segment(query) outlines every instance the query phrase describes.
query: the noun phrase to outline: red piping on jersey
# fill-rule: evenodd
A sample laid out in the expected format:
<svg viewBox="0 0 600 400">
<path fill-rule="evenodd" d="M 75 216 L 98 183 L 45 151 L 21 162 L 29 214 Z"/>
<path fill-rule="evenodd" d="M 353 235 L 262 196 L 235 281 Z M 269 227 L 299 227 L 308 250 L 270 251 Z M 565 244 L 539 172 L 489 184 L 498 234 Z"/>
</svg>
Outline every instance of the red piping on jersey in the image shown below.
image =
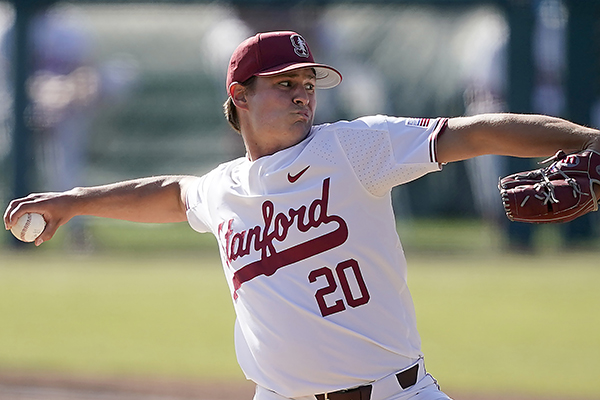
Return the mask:
<svg viewBox="0 0 600 400">
<path fill-rule="evenodd" d="M 437 142 L 439 137 L 444 131 L 447 127 L 448 122 L 448 118 L 446 118 L 440 121 L 439 121 L 434 131 L 430 137 L 429 150 L 429 156 L 431 162 L 438 162 L 437 149 Z"/>
</svg>

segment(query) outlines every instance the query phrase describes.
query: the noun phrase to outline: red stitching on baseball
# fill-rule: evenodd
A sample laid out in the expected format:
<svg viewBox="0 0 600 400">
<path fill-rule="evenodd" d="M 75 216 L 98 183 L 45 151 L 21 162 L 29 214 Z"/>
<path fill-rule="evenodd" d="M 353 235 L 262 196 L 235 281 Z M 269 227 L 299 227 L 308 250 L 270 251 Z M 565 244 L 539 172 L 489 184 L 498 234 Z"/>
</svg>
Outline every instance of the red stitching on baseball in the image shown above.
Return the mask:
<svg viewBox="0 0 600 400">
<path fill-rule="evenodd" d="M 31 214 L 27 214 L 27 219 L 26 223 L 25 223 L 20 235 L 22 240 L 25 241 L 25 236 L 26 232 L 30 225 L 32 220 L 32 216 Z"/>
</svg>

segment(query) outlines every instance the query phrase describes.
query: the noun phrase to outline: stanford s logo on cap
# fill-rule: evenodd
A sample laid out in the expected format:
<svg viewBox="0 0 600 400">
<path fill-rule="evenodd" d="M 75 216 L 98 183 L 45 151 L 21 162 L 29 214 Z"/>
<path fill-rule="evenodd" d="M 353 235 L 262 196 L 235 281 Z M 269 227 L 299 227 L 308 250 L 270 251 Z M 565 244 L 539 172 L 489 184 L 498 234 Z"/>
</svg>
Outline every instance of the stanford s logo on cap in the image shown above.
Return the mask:
<svg viewBox="0 0 600 400">
<path fill-rule="evenodd" d="M 308 47 L 304 38 L 298 34 L 290 35 L 290 39 L 292 44 L 293 45 L 295 54 L 299 56 L 299 57 L 308 58 L 309 56 L 309 52 Z"/>
<path fill-rule="evenodd" d="M 342 78 L 341 74 L 333 67 L 315 62 L 305 38 L 293 31 L 276 31 L 259 33 L 243 41 L 232 54 L 227 72 L 226 86 L 227 94 L 231 95 L 230 90 L 234 83 L 242 83 L 254 76 L 272 76 L 303 68 L 312 68 L 316 74 L 316 88 L 321 89 L 333 88 L 341 82 Z"/>
</svg>

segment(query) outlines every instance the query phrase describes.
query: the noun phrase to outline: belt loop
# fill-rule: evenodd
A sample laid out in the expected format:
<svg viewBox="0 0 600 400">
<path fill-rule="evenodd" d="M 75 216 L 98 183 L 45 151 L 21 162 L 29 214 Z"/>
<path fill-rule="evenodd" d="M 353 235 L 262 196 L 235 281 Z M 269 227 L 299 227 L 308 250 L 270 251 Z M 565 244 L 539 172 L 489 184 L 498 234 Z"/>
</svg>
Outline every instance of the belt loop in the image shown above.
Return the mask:
<svg viewBox="0 0 600 400">
<path fill-rule="evenodd" d="M 398 382 L 402 389 L 406 389 L 416 384 L 418 378 L 419 362 L 413 366 L 407 369 L 396 374 L 396 379 L 397 377 Z"/>
<path fill-rule="evenodd" d="M 363 400 L 369 400 L 371 399 L 372 389 L 372 385 L 365 385 L 360 388 L 360 399 Z"/>
</svg>

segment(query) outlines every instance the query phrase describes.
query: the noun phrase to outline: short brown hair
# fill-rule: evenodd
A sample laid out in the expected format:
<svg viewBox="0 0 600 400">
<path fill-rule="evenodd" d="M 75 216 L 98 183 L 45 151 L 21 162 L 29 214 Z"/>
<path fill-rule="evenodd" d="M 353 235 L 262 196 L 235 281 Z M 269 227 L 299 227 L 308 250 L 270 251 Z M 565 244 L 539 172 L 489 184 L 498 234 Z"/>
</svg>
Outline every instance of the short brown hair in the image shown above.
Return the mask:
<svg viewBox="0 0 600 400">
<path fill-rule="evenodd" d="M 224 114 L 228 122 L 233 129 L 239 133 L 241 133 L 239 118 L 236 107 L 231 97 L 229 96 L 223 105 Z M 252 91 L 256 77 L 252 75 L 252 77 L 240 84 L 246 88 L 246 89 Z"/>
</svg>

